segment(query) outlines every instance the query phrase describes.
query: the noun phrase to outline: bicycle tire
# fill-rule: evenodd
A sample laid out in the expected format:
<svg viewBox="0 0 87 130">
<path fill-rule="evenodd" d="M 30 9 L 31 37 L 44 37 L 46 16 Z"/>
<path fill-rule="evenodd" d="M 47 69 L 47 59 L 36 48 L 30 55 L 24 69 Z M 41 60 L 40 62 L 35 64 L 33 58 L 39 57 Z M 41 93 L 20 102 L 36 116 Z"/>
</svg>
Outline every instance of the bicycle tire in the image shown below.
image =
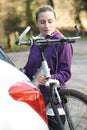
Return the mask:
<svg viewBox="0 0 87 130">
<path fill-rule="evenodd" d="M 66 116 L 66 120 L 64 126 L 65 130 L 67 129 L 68 130 L 86 130 L 87 128 L 87 95 L 86 95 L 83 93 L 77 90 L 69 89 L 61 89 L 63 90 L 59 90 L 59 93 L 63 102 L 63 106 L 65 111 Z"/>
<path fill-rule="evenodd" d="M 69 89 L 62 89 L 58 90 L 59 92 L 59 94 L 61 98 L 63 107 L 65 111 L 65 123 L 63 124 L 64 126 L 64 130 L 86 130 L 87 128 L 87 95 L 86 95 L 83 93 L 77 90 Z M 58 120 L 54 120 L 56 119 L 52 117 L 52 119 L 51 119 L 54 124 L 57 124 L 55 123 L 59 124 L 60 123 L 56 121 Z M 55 107 L 54 111 L 57 111 L 58 109 L 59 108 Z M 53 128 L 49 127 L 51 129 L 49 130 L 53 130 Z M 60 129 L 58 126 L 58 130 Z M 50 100 L 46 101 L 49 102 L 49 101 Z M 56 116 L 57 118 L 57 113 Z M 54 106 L 56 106 L 55 104 Z M 56 128 L 57 130 L 57 127 Z"/>
</svg>

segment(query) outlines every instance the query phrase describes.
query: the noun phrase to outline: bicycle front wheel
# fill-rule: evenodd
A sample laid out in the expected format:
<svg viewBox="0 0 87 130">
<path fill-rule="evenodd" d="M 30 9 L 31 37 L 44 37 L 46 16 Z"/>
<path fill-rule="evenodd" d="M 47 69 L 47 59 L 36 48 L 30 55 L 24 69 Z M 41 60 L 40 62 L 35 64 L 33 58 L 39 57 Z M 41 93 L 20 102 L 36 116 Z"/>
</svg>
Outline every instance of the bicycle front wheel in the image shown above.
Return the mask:
<svg viewBox="0 0 87 130">
<path fill-rule="evenodd" d="M 65 130 L 87 130 L 87 95 L 86 95 L 83 93 L 79 91 L 70 89 L 66 89 L 64 90 L 60 90 L 59 92 L 61 96 L 63 103 L 64 110 L 65 110 L 66 118 L 65 125 L 64 123 Z"/>
</svg>

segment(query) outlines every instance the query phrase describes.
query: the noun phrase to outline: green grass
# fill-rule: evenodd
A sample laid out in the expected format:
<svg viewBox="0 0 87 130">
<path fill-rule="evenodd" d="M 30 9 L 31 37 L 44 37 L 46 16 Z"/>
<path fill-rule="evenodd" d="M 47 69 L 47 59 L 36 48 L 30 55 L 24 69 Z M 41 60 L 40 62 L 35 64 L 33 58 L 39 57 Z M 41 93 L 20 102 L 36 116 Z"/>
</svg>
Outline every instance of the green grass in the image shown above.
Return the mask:
<svg viewBox="0 0 87 130">
<path fill-rule="evenodd" d="M 22 45 L 20 46 L 15 44 L 15 40 L 12 44 L 13 44 L 10 48 L 9 46 L 7 37 L 4 37 L 4 38 L 1 45 L 5 46 L 4 47 L 4 51 L 7 52 L 13 52 L 24 51 L 29 50 L 29 46 Z"/>
<path fill-rule="evenodd" d="M 25 51 L 29 50 L 29 47 L 27 46 L 15 46 L 11 48 L 5 48 L 5 52 L 16 52 L 21 51 Z"/>
<path fill-rule="evenodd" d="M 87 40 L 87 37 L 82 36 L 81 39 L 82 40 Z"/>
</svg>

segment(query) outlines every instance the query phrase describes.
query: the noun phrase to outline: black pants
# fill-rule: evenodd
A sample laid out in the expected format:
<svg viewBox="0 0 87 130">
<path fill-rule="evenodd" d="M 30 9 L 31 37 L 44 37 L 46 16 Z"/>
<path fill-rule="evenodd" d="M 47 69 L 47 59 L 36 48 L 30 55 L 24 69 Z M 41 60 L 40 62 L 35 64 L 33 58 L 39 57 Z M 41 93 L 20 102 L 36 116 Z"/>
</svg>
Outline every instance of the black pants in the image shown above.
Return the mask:
<svg viewBox="0 0 87 130">
<path fill-rule="evenodd" d="M 48 125 L 50 130 L 61 130 L 60 126 L 59 128 L 59 123 L 56 122 L 55 116 L 48 116 Z M 63 123 L 64 125 L 65 121 L 65 115 L 62 115 L 60 116 Z"/>
</svg>

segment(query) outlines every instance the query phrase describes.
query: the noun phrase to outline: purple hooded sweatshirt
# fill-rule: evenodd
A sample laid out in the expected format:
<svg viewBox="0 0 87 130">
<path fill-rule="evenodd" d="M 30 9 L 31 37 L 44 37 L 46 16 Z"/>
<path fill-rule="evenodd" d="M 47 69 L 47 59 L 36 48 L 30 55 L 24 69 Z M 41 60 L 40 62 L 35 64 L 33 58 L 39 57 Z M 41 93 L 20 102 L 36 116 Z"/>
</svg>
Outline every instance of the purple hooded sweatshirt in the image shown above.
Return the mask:
<svg viewBox="0 0 87 130">
<path fill-rule="evenodd" d="M 59 44 L 54 44 L 47 46 L 44 50 L 44 54 L 47 61 L 48 65 L 50 69 L 51 77 L 53 79 L 57 79 L 60 83 L 61 87 L 64 87 L 65 83 L 66 82 L 70 79 L 71 75 L 71 66 L 73 53 L 73 49 L 71 43 L 67 44 L 57 43 Z M 36 45 L 32 45 L 30 49 L 30 52 L 27 63 L 24 68 L 25 69 L 25 73 L 30 79 L 31 81 L 33 77 L 37 71 L 37 70 L 41 65 L 41 60 L 39 47 Z M 64 36 L 60 33 L 56 31 L 55 31 L 53 35 L 47 35 L 47 37 L 45 38 L 52 39 L 57 39 L 64 38 Z M 41 86 L 40 85 L 40 89 L 42 94 L 44 98 L 44 100 L 47 96 L 46 90 L 45 87 Z"/>
</svg>

